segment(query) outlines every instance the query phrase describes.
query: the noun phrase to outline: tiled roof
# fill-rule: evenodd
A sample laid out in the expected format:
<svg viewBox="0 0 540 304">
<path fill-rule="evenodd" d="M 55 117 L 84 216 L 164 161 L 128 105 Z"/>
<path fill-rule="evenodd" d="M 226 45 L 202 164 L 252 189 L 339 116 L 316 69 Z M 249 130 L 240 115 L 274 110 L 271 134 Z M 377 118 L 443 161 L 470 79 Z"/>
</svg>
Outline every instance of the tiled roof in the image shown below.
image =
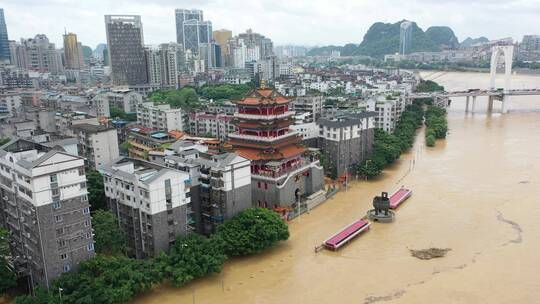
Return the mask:
<svg viewBox="0 0 540 304">
<path fill-rule="evenodd" d="M 286 104 L 290 102 L 290 100 L 275 90 L 266 88 L 261 88 L 257 89 L 254 89 L 247 94 L 245 98 L 236 102 L 237 104 L 244 105 L 260 105 L 269 104 L 267 105 L 274 104 Z"/>
<path fill-rule="evenodd" d="M 277 160 L 287 158 L 301 154 L 305 152 L 306 148 L 301 146 L 295 145 L 291 145 L 275 151 L 274 153 L 264 153 L 260 150 L 256 149 L 245 148 L 243 147 L 236 150 L 237 154 L 245 158 L 252 160 Z"/>
</svg>

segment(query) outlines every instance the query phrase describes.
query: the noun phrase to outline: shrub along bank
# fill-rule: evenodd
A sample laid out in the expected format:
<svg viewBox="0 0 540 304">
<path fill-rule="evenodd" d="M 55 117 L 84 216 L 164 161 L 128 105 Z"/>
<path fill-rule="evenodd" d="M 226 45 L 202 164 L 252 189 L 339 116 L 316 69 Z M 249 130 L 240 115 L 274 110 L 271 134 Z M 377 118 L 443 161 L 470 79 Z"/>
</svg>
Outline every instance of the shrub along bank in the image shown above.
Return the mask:
<svg viewBox="0 0 540 304">
<path fill-rule="evenodd" d="M 446 116 L 446 110 L 438 107 L 433 106 L 429 106 L 425 113 L 425 123 L 426 127 L 425 138 L 427 146 L 432 147 L 436 145 L 436 139 L 441 139 L 445 138 L 448 131 L 447 121 Z"/>
<path fill-rule="evenodd" d="M 417 103 L 407 106 L 401 117 L 396 127 L 393 134 L 388 133 L 380 129 L 376 129 L 374 139 L 373 154 L 365 161 L 357 166 L 357 172 L 361 175 L 368 177 L 373 177 L 379 175 L 386 165 L 390 164 L 397 160 L 402 152 L 412 147 L 417 129 L 421 126 L 424 114 L 422 103 Z"/>
<path fill-rule="evenodd" d="M 379 129 L 375 131 L 373 151 L 372 155 L 365 161 L 357 166 L 356 170 L 358 174 L 368 177 L 373 177 L 379 175 L 386 165 L 390 164 L 397 160 L 402 152 L 412 147 L 417 129 L 421 126 L 424 118 L 426 126 L 426 144 L 434 147 L 436 139 L 445 138 L 448 130 L 446 118 L 446 110 L 432 105 L 434 101 L 430 98 L 418 99 L 411 105 L 407 106 L 400 119 L 392 135 Z M 427 80 L 419 83 L 414 92 L 431 92 L 444 91 L 444 87 L 433 81 Z M 427 105 L 427 111 L 423 110 Z"/>
<path fill-rule="evenodd" d="M 182 286 L 194 279 L 213 273 L 219 273 L 227 257 L 257 253 L 282 241 L 287 240 L 289 236 L 288 227 L 275 212 L 262 208 L 251 208 L 243 211 L 220 226 L 217 232 L 209 238 L 194 234 L 178 238 L 167 254 L 163 253 L 154 259 L 142 260 L 131 259 L 123 256 L 99 255 L 92 259 L 81 263 L 78 272 L 66 273 L 54 281 L 48 291 L 42 288 L 38 288 L 34 297 L 29 296 L 17 297 L 15 304 L 109 304 L 124 303 L 158 284 L 169 282 L 176 286 Z"/>
</svg>

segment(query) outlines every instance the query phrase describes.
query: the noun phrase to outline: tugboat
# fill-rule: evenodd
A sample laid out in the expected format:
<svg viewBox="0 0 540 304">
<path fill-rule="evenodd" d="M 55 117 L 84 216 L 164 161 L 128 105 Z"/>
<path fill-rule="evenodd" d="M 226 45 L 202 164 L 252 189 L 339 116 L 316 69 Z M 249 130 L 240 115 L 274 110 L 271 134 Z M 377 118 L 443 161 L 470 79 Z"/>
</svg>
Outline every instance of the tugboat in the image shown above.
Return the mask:
<svg viewBox="0 0 540 304">
<path fill-rule="evenodd" d="M 390 199 L 387 192 L 382 192 L 381 196 L 375 196 L 373 199 L 373 207 L 375 208 L 370 210 L 366 213 L 369 219 L 376 222 L 387 223 L 394 221 L 395 216 L 393 211 L 389 210 L 391 206 Z"/>
</svg>

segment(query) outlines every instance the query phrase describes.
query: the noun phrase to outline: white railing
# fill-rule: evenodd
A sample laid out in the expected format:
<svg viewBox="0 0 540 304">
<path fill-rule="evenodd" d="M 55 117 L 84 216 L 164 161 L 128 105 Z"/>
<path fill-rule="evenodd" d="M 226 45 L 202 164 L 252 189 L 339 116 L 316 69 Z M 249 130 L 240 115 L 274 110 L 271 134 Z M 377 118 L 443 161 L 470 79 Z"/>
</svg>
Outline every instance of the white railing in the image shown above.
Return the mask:
<svg viewBox="0 0 540 304">
<path fill-rule="evenodd" d="M 235 117 L 249 119 L 270 120 L 278 119 L 288 117 L 293 115 L 296 113 L 293 111 L 288 111 L 281 114 L 273 115 L 265 115 L 251 114 L 247 114 L 235 112 L 234 115 Z"/>
<path fill-rule="evenodd" d="M 298 135 L 300 133 L 297 131 L 292 131 L 285 134 L 278 136 L 273 137 L 269 136 L 258 136 L 254 135 L 238 134 L 229 134 L 228 137 L 230 138 L 243 139 L 256 141 L 271 142 L 277 141 L 286 138 Z"/>
<path fill-rule="evenodd" d="M 284 178 L 293 176 L 311 167 L 315 167 L 319 168 L 319 159 L 312 162 L 304 158 L 303 160 L 294 165 L 294 166 L 283 169 L 276 171 L 261 171 L 252 174 L 254 177 L 262 179 L 273 180 L 279 180 Z"/>
</svg>

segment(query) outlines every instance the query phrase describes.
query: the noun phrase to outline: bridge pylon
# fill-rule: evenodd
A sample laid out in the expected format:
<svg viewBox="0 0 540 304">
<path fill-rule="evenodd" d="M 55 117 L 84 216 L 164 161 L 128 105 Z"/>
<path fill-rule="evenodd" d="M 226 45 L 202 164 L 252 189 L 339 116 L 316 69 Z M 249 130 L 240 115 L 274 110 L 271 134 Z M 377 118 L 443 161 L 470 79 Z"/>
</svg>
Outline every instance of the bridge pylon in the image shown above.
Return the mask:
<svg viewBox="0 0 540 304">
<path fill-rule="evenodd" d="M 501 106 L 502 113 L 507 113 L 507 109 L 509 100 L 509 96 L 507 94 L 511 88 L 511 78 L 513 57 L 514 47 L 513 45 L 507 45 L 503 46 L 493 46 L 492 51 L 490 69 L 490 88 L 493 90 L 497 90 L 495 82 L 496 76 L 496 72 L 499 59 L 501 55 L 504 60 L 505 71 L 504 78 L 504 85 L 502 95 L 502 108 Z M 492 108 L 492 99 L 489 100 L 490 108 Z"/>
</svg>

